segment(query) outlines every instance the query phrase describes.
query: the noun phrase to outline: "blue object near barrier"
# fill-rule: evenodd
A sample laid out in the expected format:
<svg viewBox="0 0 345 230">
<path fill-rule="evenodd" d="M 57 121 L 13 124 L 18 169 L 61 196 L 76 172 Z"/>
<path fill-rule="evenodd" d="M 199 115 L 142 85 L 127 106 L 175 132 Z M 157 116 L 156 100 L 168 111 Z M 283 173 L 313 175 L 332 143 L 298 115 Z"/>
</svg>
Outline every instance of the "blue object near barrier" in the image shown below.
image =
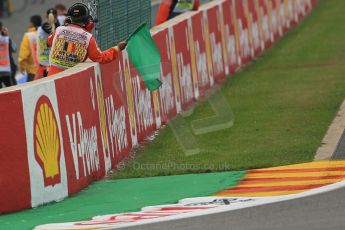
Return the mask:
<svg viewBox="0 0 345 230">
<path fill-rule="evenodd" d="M 20 73 L 15 76 L 15 77 L 18 84 L 22 84 L 27 82 L 27 77 L 28 79 L 27 73 Z"/>
</svg>

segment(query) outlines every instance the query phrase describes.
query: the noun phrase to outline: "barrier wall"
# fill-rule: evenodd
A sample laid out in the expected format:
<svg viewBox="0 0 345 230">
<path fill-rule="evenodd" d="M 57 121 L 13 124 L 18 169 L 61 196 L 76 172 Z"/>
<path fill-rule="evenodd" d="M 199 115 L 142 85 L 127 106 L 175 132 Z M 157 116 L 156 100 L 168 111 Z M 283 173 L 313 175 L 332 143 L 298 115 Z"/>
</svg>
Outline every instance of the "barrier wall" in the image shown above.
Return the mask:
<svg viewBox="0 0 345 230">
<path fill-rule="evenodd" d="M 294 25 L 301 21 L 312 9 L 317 0 L 216 0 L 202 7 L 200 11 L 187 13 L 175 19 L 155 28 L 151 31 L 161 53 L 162 60 L 161 73 L 162 86 L 156 93 L 148 91 L 130 62 L 126 51 L 115 61 L 109 64 L 84 63 L 74 68 L 47 79 L 0 91 L 1 118 L 0 129 L 2 136 L 0 140 L 0 214 L 38 206 L 53 201 L 58 201 L 79 191 L 94 181 L 102 179 L 110 169 L 129 154 L 131 149 L 180 112 L 189 107 L 201 96 L 216 83 L 220 83 L 270 46 Z"/>
</svg>

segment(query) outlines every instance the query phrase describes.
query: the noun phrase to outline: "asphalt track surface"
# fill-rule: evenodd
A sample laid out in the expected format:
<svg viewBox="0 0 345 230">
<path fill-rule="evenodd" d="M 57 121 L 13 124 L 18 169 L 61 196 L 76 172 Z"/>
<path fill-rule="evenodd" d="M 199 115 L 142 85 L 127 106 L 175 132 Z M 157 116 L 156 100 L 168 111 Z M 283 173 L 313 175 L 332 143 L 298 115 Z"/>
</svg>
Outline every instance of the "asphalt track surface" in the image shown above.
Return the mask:
<svg viewBox="0 0 345 230">
<path fill-rule="evenodd" d="M 179 220 L 144 225 L 126 228 L 121 228 L 128 230 L 207 230 L 221 229 L 236 230 L 345 230 L 345 187 L 334 191 L 313 196 L 271 204 L 215 214 Z"/>
</svg>

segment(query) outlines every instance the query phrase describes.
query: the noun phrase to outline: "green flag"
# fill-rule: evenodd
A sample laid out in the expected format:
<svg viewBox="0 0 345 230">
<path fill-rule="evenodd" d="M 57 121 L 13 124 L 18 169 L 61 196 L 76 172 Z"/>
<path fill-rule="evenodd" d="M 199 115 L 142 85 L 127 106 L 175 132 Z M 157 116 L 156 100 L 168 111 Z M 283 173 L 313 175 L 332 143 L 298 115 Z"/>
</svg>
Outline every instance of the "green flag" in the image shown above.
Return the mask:
<svg viewBox="0 0 345 230">
<path fill-rule="evenodd" d="M 160 56 L 159 51 L 154 41 L 151 36 L 150 32 L 146 25 L 147 24 L 143 24 L 129 37 L 128 41 L 127 50 L 130 60 L 141 76 L 145 84 L 150 91 L 156 90 L 161 86 L 162 82 L 159 80 L 160 76 L 160 70 L 161 60 Z"/>
</svg>

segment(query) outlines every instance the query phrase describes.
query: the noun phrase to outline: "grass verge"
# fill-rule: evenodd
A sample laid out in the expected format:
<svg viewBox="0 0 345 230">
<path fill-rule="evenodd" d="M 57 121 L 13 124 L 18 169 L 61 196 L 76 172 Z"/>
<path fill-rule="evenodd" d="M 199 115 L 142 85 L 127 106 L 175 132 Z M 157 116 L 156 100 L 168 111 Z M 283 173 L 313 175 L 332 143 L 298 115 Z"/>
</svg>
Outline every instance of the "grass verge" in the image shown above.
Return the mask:
<svg viewBox="0 0 345 230">
<path fill-rule="evenodd" d="M 157 138 L 150 144 L 142 148 L 133 160 L 128 163 L 125 169 L 114 173 L 113 178 L 125 178 L 170 175 L 256 168 L 273 166 L 311 161 L 339 107 L 345 96 L 345 32 L 343 28 L 345 1 L 340 0 L 322 1 L 312 14 L 300 25 L 283 38 L 252 65 L 242 72 L 235 75 L 222 86 L 220 91 L 230 106 L 235 116 L 234 124 L 231 128 L 195 136 L 195 140 L 200 150 L 199 154 L 189 156 L 185 154 L 175 137 L 173 131 L 168 127 L 161 130 Z M 194 108 L 193 114 L 185 119 L 186 124 L 190 124 L 193 120 L 205 118 L 215 114 L 209 103 L 205 102 Z"/>
</svg>

